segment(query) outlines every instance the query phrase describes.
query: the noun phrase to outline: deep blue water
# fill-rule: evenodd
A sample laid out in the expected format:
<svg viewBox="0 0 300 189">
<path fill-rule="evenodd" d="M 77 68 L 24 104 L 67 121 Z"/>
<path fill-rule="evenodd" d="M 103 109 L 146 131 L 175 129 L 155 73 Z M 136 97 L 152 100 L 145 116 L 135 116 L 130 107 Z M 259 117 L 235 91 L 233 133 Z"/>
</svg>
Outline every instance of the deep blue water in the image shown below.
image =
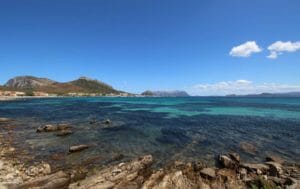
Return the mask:
<svg viewBox="0 0 300 189">
<path fill-rule="evenodd" d="M 117 154 L 124 154 L 124 160 L 147 154 L 152 154 L 155 158 L 158 166 L 170 160 L 179 159 L 185 161 L 201 160 L 213 164 L 216 155 L 230 151 L 235 151 L 241 154 L 243 160 L 260 162 L 269 154 L 280 156 L 291 161 L 300 162 L 300 98 L 236 98 L 214 97 L 170 98 L 118 98 L 102 97 L 100 98 L 64 98 L 32 99 L 4 102 L 0 102 L 0 117 L 10 117 L 16 119 L 15 144 L 20 148 L 29 149 L 31 154 L 35 155 L 36 160 L 44 159 L 53 162 L 57 165 L 73 165 L 88 161 L 94 158 L 93 162 L 101 164 L 109 163 L 111 158 Z M 71 123 L 75 134 L 64 137 L 58 137 L 53 133 L 35 133 L 36 128 L 45 124 L 66 123 Z M 92 147 L 82 152 L 67 155 L 69 146 L 77 144 L 88 144 Z M 254 145 L 257 150 L 253 153 L 247 153 L 240 149 L 240 144 L 245 142 Z M 99 124 L 89 124 L 91 120 L 103 120 L 112 119 L 112 127 L 104 128 Z M 63 154 L 64 158 L 54 160 L 53 154 Z"/>
</svg>

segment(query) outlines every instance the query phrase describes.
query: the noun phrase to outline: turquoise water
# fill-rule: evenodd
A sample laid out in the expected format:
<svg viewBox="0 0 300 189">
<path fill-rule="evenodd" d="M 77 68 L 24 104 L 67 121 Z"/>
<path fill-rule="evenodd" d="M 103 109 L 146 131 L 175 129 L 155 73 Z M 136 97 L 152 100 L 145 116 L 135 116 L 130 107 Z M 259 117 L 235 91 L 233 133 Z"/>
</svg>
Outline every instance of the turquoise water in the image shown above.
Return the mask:
<svg viewBox="0 0 300 189">
<path fill-rule="evenodd" d="M 300 152 L 300 98 L 236 98 L 214 97 L 166 98 L 130 98 L 94 97 L 92 98 L 63 98 L 33 99 L 5 102 L 0 102 L 0 117 L 10 117 L 15 119 L 16 131 L 15 130 L 16 145 L 20 148 L 29 149 L 30 153 L 34 154 L 36 160 L 45 159 L 59 166 L 70 166 L 87 162 L 94 158 L 93 163 L 98 164 L 109 164 L 111 157 L 121 153 L 125 159 L 129 159 L 146 154 L 151 154 L 155 157 L 157 167 L 168 161 L 178 159 L 185 161 L 201 160 L 212 164 L 216 155 L 230 151 L 235 151 L 241 154 L 243 159 L 260 162 L 269 154 L 278 155 L 289 160 L 299 162 Z M 36 128 L 45 124 L 66 123 L 72 124 L 74 134 L 66 137 L 58 137 L 52 133 L 35 133 Z M 69 146 L 78 144 L 88 144 L 92 147 L 82 152 L 73 154 L 67 154 Z M 243 141 L 256 146 L 256 151 L 251 153 L 241 150 L 240 145 Z M 106 119 L 112 120 L 112 126 L 106 129 L 100 123 L 90 124 L 91 120 L 101 121 Z M 63 156 L 58 160 L 52 157 L 57 154 Z M 4 132 L 4 125 L 0 125 L 0 130 Z"/>
</svg>

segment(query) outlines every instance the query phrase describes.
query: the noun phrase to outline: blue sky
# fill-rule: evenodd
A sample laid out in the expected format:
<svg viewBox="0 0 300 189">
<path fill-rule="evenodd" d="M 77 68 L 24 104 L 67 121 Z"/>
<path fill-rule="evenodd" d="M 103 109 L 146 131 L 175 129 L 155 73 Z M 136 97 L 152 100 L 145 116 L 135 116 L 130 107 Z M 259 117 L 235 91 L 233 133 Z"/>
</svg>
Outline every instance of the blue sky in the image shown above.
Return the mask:
<svg viewBox="0 0 300 189">
<path fill-rule="evenodd" d="M 284 91 L 300 90 L 300 9 L 300 0 L 229 0 L 225 1 L 215 0 L 175 0 L 60 0 L 1 0 L 0 5 L 0 83 L 5 83 L 9 78 L 19 75 L 31 75 L 53 79 L 59 81 L 69 81 L 81 76 L 87 76 L 101 80 L 108 83 L 116 88 L 132 92 L 141 92 L 147 89 L 156 90 L 164 89 L 168 90 L 183 89 L 195 95 Z"/>
</svg>

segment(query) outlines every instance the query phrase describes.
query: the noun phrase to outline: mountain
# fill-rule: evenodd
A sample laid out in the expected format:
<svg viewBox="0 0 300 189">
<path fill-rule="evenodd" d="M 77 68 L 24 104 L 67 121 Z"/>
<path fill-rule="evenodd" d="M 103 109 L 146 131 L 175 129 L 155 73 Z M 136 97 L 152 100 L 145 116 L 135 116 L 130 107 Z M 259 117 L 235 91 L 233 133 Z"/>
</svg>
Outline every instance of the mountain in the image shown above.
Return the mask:
<svg viewBox="0 0 300 189">
<path fill-rule="evenodd" d="M 7 87 L 16 88 L 34 88 L 38 87 L 47 86 L 52 84 L 56 82 L 51 80 L 50 80 L 46 78 L 39 78 L 31 76 L 19 76 L 14 78 L 13 78 L 7 81 L 7 83 L 3 86 Z"/>
<path fill-rule="evenodd" d="M 186 97 L 190 96 L 184 91 L 174 90 L 176 91 L 152 91 L 148 90 L 142 93 L 141 94 L 141 95 L 146 96 L 161 97 Z"/>
<path fill-rule="evenodd" d="M 118 92 L 109 85 L 100 81 L 92 79 L 85 77 L 81 77 L 78 79 L 70 82 L 70 84 L 71 84 L 81 88 L 85 90 L 84 91 L 91 93 L 96 93 L 100 91 L 104 92 L 105 93 L 111 93 Z"/>
<path fill-rule="evenodd" d="M 112 87 L 107 84 L 97 80 L 92 79 L 85 77 L 81 77 L 76 80 L 68 82 L 59 82 L 55 81 L 45 78 L 40 78 L 32 76 L 18 76 L 7 81 L 7 83 L 3 87 L 10 90 L 27 91 L 25 92 L 32 91 L 37 91 L 49 93 L 54 94 L 63 95 L 69 93 L 95 93 L 108 94 L 112 93 L 115 94 L 119 94 L 121 91 L 116 90 Z"/>
</svg>

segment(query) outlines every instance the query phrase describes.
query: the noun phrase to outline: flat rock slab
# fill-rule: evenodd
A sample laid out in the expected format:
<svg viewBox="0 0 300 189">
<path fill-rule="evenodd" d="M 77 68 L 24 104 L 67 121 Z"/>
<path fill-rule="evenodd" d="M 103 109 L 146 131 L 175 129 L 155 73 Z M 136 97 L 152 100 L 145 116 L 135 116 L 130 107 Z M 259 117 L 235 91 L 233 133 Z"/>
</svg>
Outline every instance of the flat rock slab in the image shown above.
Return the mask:
<svg viewBox="0 0 300 189">
<path fill-rule="evenodd" d="M 67 188 L 70 183 L 70 176 L 64 172 L 62 171 L 60 171 L 53 174 L 41 177 L 39 177 L 30 181 L 26 182 L 23 184 L 14 186 L 10 186 L 9 188 L 14 189 L 28 189 L 32 188 L 37 189 L 48 189 Z"/>
<path fill-rule="evenodd" d="M 12 119 L 8 118 L 1 118 L 0 116 L 0 123 L 7 123 L 13 121 Z"/>
<path fill-rule="evenodd" d="M 72 153 L 84 150 L 89 148 L 89 146 L 87 145 L 78 145 L 76 146 L 71 146 L 69 150 L 70 153 Z"/>
</svg>

